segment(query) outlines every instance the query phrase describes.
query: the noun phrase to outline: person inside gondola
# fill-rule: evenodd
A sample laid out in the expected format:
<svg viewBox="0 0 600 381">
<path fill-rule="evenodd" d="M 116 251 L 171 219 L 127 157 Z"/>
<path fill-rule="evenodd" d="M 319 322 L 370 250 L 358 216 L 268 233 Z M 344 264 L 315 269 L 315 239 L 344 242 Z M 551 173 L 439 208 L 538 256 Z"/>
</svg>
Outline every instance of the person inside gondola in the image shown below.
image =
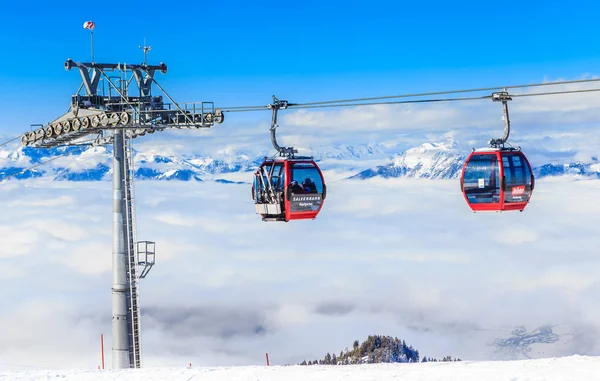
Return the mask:
<svg viewBox="0 0 600 381">
<path fill-rule="evenodd" d="M 293 180 L 290 185 L 291 191 L 292 193 L 296 194 L 303 193 L 303 189 L 298 183 L 296 180 Z"/>
<path fill-rule="evenodd" d="M 304 182 L 302 184 L 302 188 L 303 188 L 305 193 L 317 193 L 316 185 L 315 184 L 310 178 L 306 178 Z"/>
</svg>

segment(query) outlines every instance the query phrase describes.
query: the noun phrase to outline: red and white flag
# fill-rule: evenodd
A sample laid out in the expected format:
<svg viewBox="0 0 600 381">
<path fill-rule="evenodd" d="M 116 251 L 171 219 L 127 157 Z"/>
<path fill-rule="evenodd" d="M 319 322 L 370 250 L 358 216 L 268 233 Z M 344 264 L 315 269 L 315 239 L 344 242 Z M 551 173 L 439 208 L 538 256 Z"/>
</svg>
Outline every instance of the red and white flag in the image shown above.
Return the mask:
<svg viewBox="0 0 600 381">
<path fill-rule="evenodd" d="M 95 28 L 95 23 L 92 21 L 87 21 L 83 24 L 83 28 L 87 29 L 92 30 Z"/>
</svg>

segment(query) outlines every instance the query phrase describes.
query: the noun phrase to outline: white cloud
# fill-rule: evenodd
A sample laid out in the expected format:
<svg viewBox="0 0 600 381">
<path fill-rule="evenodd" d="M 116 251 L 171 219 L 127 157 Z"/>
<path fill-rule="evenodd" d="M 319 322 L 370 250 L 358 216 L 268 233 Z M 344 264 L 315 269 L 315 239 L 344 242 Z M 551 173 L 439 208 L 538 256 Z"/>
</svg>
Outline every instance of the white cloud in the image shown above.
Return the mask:
<svg viewBox="0 0 600 381">
<path fill-rule="evenodd" d="M 103 242 L 81 242 L 75 247 L 70 247 L 68 253 L 60 252 L 51 256 L 51 260 L 61 264 L 80 274 L 88 276 L 94 276 L 111 271 L 112 267 L 112 246 L 110 242 L 105 241 Z"/>
<path fill-rule="evenodd" d="M 76 156 L 72 155 L 68 155 L 56 159 L 47 164 L 51 167 L 56 168 L 66 168 L 72 171 L 77 172 L 95 168 L 100 164 L 110 165 L 111 161 L 107 158 L 106 153 L 107 152 L 105 147 L 95 147 L 84 150 L 81 154 Z"/>
<path fill-rule="evenodd" d="M 61 196 L 57 198 L 43 198 L 31 200 L 17 200 L 7 204 L 11 207 L 22 206 L 34 207 L 53 206 L 58 206 L 71 205 L 75 203 L 74 197 L 64 195 L 66 196 Z"/>
<path fill-rule="evenodd" d="M 72 241 L 78 241 L 87 237 L 88 236 L 88 232 L 84 225 L 66 222 L 56 218 L 50 218 L 48 219 L 40 219 L 28 222 L 25 227 L 29 229 L 33 228 L 48 234 L 53 237 L 61 240 Z"/>
<path fill-rule="evenodd" d="M 14 308 L 4 308 L 0 317 L 0 335 L 3 347 L 0 351 L 4 364 L 20 364 L 41 367 L 53 368 L 58 367 L 93 367 L 96 363 L 99 352 L 99 341 L 98 326 L 94 327 L 81 322 L 76 317 L 78 313 L 76 307 L 67 300 L 55 296 L 45 297 L 32 297 L 22 301 Z"/>
<path fill-rule="evenodd" d="M 514 225 L 509 228 L 501 229 L 492 233 L 491 236 L 492 240 L 497 243 L 505 245 L 518 246 L 526 243 L 530 243 L 535 242 L 538 238 L 537 232 L 526 226 L 514 226 Z"/>
<path fill-rule="evenodd" d="M 287 326 L 301 325 L 305 325 L 309 324 L 320 317 L 310 310 L 308 306 L 299 304 L 286 303 L 281 306 L 275 313 L 275 320 L 279 322 L 279 324 Z"/>
<path fill-rule="evenodd" d="M 465 253 L 459 253 L 441 250 L 438 252 L 410 252 L 394 254 L 389 254 L 381 256 L 376 255 L 369 260 L 379 260 L 384 259 L 397 260 L 409 262 L 444 262 L 467 263 L 471 261 L 471 256 Z"/>
<path fill-rule="evenodd" d="M 528 274 L 516 274 L 511 277 L 510 282 L 510 287 L 517 291 L 526 292 L 534 291 L 545 288 L 556 289 L 562 292 L 568 291 L 575 292 L 580 292 L 592 286 L 598 282 L 597 277 L 593 274 L 589 274 L 583 275 L 581 269 L 576 269 L 576 271 L 566 271 L 564 268 L 559 270 L 550 270 L 542 273 Z"/>
<path fill-rule="evenodd" d="M 24 255 L 29 253 L 37 242 L 38 236 L 37 232 L 29 229 L 21 224 L 16 225 L 18 226 L 12 226 L 0 225 L 0 258 L 7 258 Z"/>
<path fill-rule="evenodd" d="M 178 214 L 162 214 L 154 217 L 157 221 L 165 223 L 170 225 L 179 226 L 191 227 L 196 225 L 196 220 L 192 217 L 185 217 Z"/>
<path fill-rule="evenodd" d="M 204 230 L 211 232 L 222 232 L 227 230 L 228 224 L 208 218 L 186 216 L 176 213 L 172 213 L 170 214 L 161 214 L 153 217 L 158 221 L 171 225 Z"/>
<path fill-rule="evenodd" d="M 6 265 L 8 264 L 4 264 L 0 266 L 0 279 L 3 279 L 8 280 L 22 277 L 25 275 L 23 272 L 16 268 L 12 266 Z"/>
<path fill-rule="evenodd" d="M 308 127 L 312 130 L 319 129 L 326 129 L 330 134 L 332 129 L 337 131 L 341 130 L 354 133 L 354 132 L 395 131 L 444 128 L 448 129 L 472 126 L 472 113 L 479 111 L 470 106 L 458 107 L 448 104 L 410 105 L 385 105 L 365 106 L 327 110 L 295 110 L 284 116 L 281 123 L 291 127 Z M 491 126 L 490 121 L 483 120 L 482 123 L 486 126 Z"/>
</svg>

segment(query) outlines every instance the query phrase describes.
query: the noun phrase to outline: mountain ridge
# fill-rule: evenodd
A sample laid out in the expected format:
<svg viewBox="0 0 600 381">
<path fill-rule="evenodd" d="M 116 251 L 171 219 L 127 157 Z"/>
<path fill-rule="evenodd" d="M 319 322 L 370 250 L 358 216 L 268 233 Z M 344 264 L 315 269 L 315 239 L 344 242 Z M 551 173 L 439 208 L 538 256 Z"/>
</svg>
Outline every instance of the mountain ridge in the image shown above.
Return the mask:
<svg viewBox="0 0 600 381">
<path fill-rule="evenodd" d="M 455 179 L 459 177 L 464 163 L 470 151 L 459 147 L 457 142 L 451 140 L 444 142 L 429 142 L 395 153 L 385 149 L 380 145 L 340 145 L 310 150 L 323 170 L 332 169 L 343 169 L 355 174 L 346 177 L 350 179 L 363 180 L 375 177 L 388 178 L 406 177 L 411 178 L 444 179 Z M 23 179 L 45 177 L 58 181 L 101 181 L 110 179 L 112 171 L 112 147 L 74 147 L 44 148 L 21 147 L 12 151 L 0 151 L 0 180 L 7 178 Z M 211 155 L 190 154 L 172 155 L 134 150 L 134 168 L 135 178 L 139 180 L 192 181 L 202 181 L 207 178 L 227 183 L 236 182 L 218 178 L 220 176 L 242 172 L 253 172 L 261 163 L 265 156 L 242 153 Z M 600 162 L 594 156 L 589 163 L 578 161 L 562 164 L 549 162 L 533 167 L 534 173 L 537 178 L 566 175 L 575 175 L 587 178 L 600 178 Z M 54 161 L 49 165 L 43 165 L 48 159 Z M 378 161 L 381 165 L 372 165 Z"/>
</svg>

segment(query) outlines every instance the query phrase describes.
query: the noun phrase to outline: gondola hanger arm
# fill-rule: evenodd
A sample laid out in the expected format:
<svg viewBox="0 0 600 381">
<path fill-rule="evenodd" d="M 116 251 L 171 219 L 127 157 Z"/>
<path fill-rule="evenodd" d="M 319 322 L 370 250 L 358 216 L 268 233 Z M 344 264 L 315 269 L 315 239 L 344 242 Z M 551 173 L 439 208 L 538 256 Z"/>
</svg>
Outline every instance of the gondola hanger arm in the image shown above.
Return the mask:
<svg viewBox="0 0 600 381">
<path fill-rule="evenodd" d="M 273 94 L 273 103 L 268 105 L 267 104 L 267 108 L 272 110 L 272 121 L 270 130 L 271 134 L 271 141 L 274 147 L 278 152 L 280 156 L 285 156 L 293 158 L 295 153 L 299 152 L 292 147 L 283 147 L 278 144 L 276 138 L 276 128 L 278 127 L 277 122 L 278 111 L 281 109 L 287 109 L 289 105 L 288 101 L 278 99 Z"/>
<path fill-rule="evenodd" d="M 505 91 L 492 93 L 491 98 L 493 102 L 502 102 L 503 110 L 503 120 L 505 121 L 505 125 L 504 136 L 500 138 L 491 139 L 489 143 L 491 147 L 500 147 L 504 145 L 508 139 L 510 132 L 510 122 L 507 102 L 512 100 L 512 97 L 508 93 L 506 88 L 503 90 Z"/>
</svg>

